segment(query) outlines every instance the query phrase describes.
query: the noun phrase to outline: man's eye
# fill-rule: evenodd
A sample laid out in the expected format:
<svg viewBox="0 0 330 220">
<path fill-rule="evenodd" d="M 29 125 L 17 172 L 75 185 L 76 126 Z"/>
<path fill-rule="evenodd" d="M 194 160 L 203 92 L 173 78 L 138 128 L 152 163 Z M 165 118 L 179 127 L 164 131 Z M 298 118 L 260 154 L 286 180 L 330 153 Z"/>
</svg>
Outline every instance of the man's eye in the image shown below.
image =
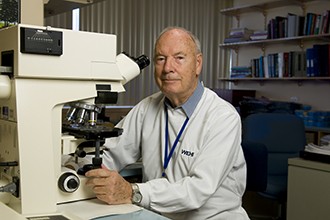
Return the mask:
<svg viewBox="0 0 330 220">
<path fill-rule="evenodd" d="M 156 60 L 157 63 L 162 62 L 166 59 L 163 57 L 157 57 Z"/>
<path fill-rule="evenodd" d="M 181 60 L 185 58 L 182 56 L 177 56 L 176 58 L 177 60 Z"/>
</svg>

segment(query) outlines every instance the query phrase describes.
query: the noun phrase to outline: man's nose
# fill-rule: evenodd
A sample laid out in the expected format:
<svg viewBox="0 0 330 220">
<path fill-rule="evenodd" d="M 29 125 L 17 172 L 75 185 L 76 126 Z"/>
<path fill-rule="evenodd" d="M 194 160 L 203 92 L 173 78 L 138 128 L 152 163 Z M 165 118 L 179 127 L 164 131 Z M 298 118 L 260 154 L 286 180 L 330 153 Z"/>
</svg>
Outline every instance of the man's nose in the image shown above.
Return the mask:
<svg viewBox="0 0 330 220">
<path fill-rule="evenodd" d="M 169 57 L 165 60 L 164 66 L 164 70 L 165 72 L 169 72 L 173 71 L 173 58 Z"/>
</svg>

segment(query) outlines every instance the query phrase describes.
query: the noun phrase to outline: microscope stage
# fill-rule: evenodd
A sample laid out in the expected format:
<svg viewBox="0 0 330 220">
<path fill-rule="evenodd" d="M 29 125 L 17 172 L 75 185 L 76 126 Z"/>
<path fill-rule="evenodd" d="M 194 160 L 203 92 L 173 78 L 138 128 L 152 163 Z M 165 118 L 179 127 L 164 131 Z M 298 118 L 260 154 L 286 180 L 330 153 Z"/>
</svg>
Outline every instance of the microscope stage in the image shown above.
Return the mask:
<svg viewBox="0 0 330 220">
<path fill-rule="evenodd" d="M 106 126 L 79 126 L 67 125 L 63 125 L 62 128 L 62 132 L 66 132 L 76 137 L 77 138 L 83 138 L 87 140 L 102 140 L 106 138 L 115 137 L 117 137 L 121 135 L 123 131 L 123 129 L 117 128 L 113 128 Z"/>
</svg>

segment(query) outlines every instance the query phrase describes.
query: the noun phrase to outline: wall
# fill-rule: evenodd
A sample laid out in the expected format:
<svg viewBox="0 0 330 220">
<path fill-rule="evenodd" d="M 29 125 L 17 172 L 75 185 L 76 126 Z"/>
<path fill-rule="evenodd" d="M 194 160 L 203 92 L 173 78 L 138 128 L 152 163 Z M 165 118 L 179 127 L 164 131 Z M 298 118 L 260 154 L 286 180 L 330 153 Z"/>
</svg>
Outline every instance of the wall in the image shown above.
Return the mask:
<svg viewBox="0 0 330 220">
<path fill-rule="evenodd" d="M 266 82 L 262 83 L 256 82 L 240 82 L 237 84 L 231 84 L 231 88 L 236 89 L 255 89 L 257 97 L 265 96 L 266 97 L 273 100 L 286 101 L 296 101 L 303 104 L 307 104 L 312 106 L 314 110 L 330 110 L 330 104 L 328 96 L 330 93 L 330 80 L 326 81 L 318 80 L 316 81 L 303 81 L 302 83 L 287 81 Z M 240 27 L 247 27 L 254 30 L 259 29 L 263 29 L 264 23 L 264 18 L 262 14 L 253 12 L 244 14 L 240 18 Z M 300 15 L 304 14 L 302 8 L 298 7 L 293 7 L 283 7 L 269 10 L 266 17 L 266 21 L 268 24 L 269 19 L 273 18 L 277 15 L 286 16 L 288 12 L 295 13 Z M 311 46 L 313 42 L 304 44 L 302 49 L 297 45 L 280 44 L 275 46 L 266 48 L 266 53 L 295 50 L 303 50 Z M 324 12 L 326 9 L 330 10 L 330 1 L 316 1 L 306 3 L 306 11 L 318 13 Z M 256 59 L 261 53 L 261 48 L 247 48 L 247 51 L 240 50 L 239 55 L 239 62 L 246 65 L 251 57 L 255 56 Z M 246 5 L 252 3 L 259 3 L 260 1 L 253 0 L 245 1 L 234 0 L 234 6 Z M 233 26 L 236 27 L 237 25 L 236 19 L 233 19 Z M 236 62 L 234 58 L 234 63 Z"/>
<path fill-rule="evenodd" d="M 233 1 L 229 0 L 227 1 L 211 0 L 205 1 L 195 0 L 105 0 L 105 1 L 81 8 L 81 30 L 103 33 L 117 34 L 117 52 L 124 51 L 134 56 L 145 54 L 152 58 L 154 42 L 158 34 L 164 27 L 172 25 L 182 26 L 194 32 L 201 41 L 202 45 L 202 50 L 204 58 L 201 79 L 205 86 L 212 88 L 222 88 L 226 87 L 227 83 L 217 79 L 225 73 L 228 68 L 228 57 L 218 46 L 224 39 L 226 32 L 225 30 L 229 28 L 229 18 L 220 14 L 220 9 L 230 7 Z M 153 63 L 147 69 L 143 70 L 141 75 L 124 86 L 127 91 L 119 96 L 118 105 L 133 105 L 146 96 L 158 91 L 153 78 Z M 54 27 L 67 28 L 71 29 L 71 12 L 67 13 L 45 18 L 44 24 Z"/>
<path fill-rule="evenodd" d="M 28 24 L 29 24 L 41 26 L 43 25 L 43 21 L 44 13 L 43 6 L 44 1 L 42 0 L 20 0 L 21 6 L 21 16 L 20 18 L 21 22 L 19 23 Z"/>
<path fill-rule="evenodd" d="M 153 47 L 156 38 L 163 28 L 174 25 L 178 26 L 182 26 L 192 31 L 201 41 L 204 57 L 204 61 L 201 79 L 207 87 L 218 88 L 222 82 L 218 81 L 220 67 L 225 66 L 219 59 L 221 51 L 218 46 L 224 37 L 223 27 L 225 27 L 227 17 L 223 16 L 219 13 L 221 7 L 228 7 L 231 1 L 208 0 L 207 1 L 195 0 L 105 0 L 105 1 L 81 8 L 81 30 L 102 33 L 117 34 L 117 53 L 124 51 L 135 57 L 144 54 L 152 58 L 153 54 Z M 153 80 L 153 63 L 147 69 L 143 70 L 140 76 L 125 85 L 127 92 L 119 96 L 118 105 L 133 105 L 143 98 L 159 90 Z M 51 18 L 46 19 L 47 25 L 65 27 L 66 20 L 65 16 L 57 16 L 51 22 Z"/>
</svg>

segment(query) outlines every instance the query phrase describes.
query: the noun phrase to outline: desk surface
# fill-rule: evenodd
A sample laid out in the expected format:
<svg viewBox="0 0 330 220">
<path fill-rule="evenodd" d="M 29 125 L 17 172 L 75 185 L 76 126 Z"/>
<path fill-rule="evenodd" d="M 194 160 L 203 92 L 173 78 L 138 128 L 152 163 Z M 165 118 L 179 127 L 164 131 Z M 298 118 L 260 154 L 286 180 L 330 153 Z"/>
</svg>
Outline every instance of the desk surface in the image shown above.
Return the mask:
<svg viewBox="0 0 330 220">
<path fill-rule="evenodd" d="M 6 205 L 4 203 L 0 202 L 0 213 L 1 219 L 16 220 L 27 220 L 27 219 L 10 208 Z"/>
<path fill-rule="evenodd" d="M 301 158 L 290 158 L 288 161 L 289 166 L 292 165 L 296 166 L 301 167 L 318 170 L 323 171 L 330 172 L 330 164 L 316 161 L 308 160 Z"/>
<path fill-rule="evenodd" d="M 148 210 L 144 209 L 142 209 L 142 210 L 126 214 L 116 215 L 107 216 L 99 218 L 95 218 L 95 220 L 125 220 L 129 219 L 140 220 L 167 220 L 169 219 L 165 217 L 157 214 Z"/>
<path fill-rule="evenodd" d="M 125 220 L 129 219 L 140 220 L 167 220 L 169 219 L 165 217 L 153 212 L 146 209 L 141 209 L 141 210 L 125 214 L 115 215 L 104 216 L 102 217 L 92 219 L 95 220 Z M 1 219 L 20 220 L 27 220 L 27 218 L 26 218 L 20 214 L 14 211 L 6 205 L 0 202 L 0 215 Z M 65 216 L 60 215 L 63 217 Z"/>
</svg>

